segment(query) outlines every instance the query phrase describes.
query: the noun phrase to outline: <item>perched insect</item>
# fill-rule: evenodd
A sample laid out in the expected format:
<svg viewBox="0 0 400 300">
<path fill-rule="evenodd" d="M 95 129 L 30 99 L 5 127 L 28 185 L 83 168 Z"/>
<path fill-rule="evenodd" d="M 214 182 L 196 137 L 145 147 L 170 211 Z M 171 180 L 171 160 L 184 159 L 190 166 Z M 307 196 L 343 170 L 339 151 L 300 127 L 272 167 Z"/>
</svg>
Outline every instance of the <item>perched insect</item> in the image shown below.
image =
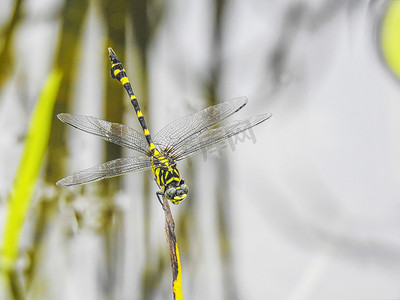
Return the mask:
<svg viewBox="0 0 400 300">
<path fill-rule="evenodd" d="M 132 172 L 147 170 L 151 169 L 161 191 L 156 192 L 159 198 L 162 194 L 173 203 L 178 204 L 187 197 L 189 189 L 180 175 L 176 163 L 244 131 L 257 125 L 271 117 L 271 114 L 262 114 L 245 119 L 220 123 L 246 105 L 247 97 L 240 97 L 210 107 L 176 120 L 165 127 L 155 135 L 153 140 L 126 73 L 121 63 L 112 49 L 108 48 L 112 65 L 111 76 L 119 81 L 127 91 L 143 131 L 143 135 L 133 129 L 121 124 L 106 121 L 92 117 L 62 113 L 57 116 L 61 121 L 71 126 L 94 135 L 99 136 L 108 141 L 136 151 L 141 155 L 115 159 L 66 177 L 57 182 L 57 186 L 68 186 L 87 183 Z"/>
</svg>

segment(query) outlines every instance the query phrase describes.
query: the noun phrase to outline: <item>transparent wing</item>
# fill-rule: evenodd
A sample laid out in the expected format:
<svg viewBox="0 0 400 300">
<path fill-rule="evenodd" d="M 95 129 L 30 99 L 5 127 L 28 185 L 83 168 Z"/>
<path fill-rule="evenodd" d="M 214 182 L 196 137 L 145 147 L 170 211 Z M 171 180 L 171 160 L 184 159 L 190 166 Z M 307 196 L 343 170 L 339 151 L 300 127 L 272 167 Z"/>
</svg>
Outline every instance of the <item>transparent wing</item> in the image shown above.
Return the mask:
<svg viewBox="0 0 400 300">
<path fill-rule="evenodd" d="M 111 177 L 122 175 L 127 173 L 141 171 L 146 170 L 151 168 L 150 158 L 145 156 L 135 156 L 133 157 L 121 158 L 106 162 L 102 164 L 84 170 L 74 174 L 66 177 L 60 180 L 56 184 L 59 186 L 68 186 L 82 184 L 100 180 Z"/>
<path fill-rule="evenodd" d="M 161 149 L 179 148 L 182 144 L 195 139 L 203 133 L 207 129 L 219 123 L 245 106 L 247 102 L 247 97 L 239 97 L 207 108 L 200 111 L 181 118 L 169 124 L 154 136 L 155 144 Z"/>
<path fill-rule="evenodd" d="M 240 133 L 257 125 L 269 119 L 273 115 L 269 114 L 264 114 L 255 116 L 242 120 L 236 120 L 227 122 L 216 128 L 211 129 L 206 131 L 195 139 L 189 141 L 185 143 L 178 149 L 173 148 L 170 154 L 173 157 L 178 161 L 189 157 L 212 146 Z"/>
<path fill-rule="evenodd" d="M 63 122 L 71 126 L 81 130 L 101 137 L 106 140 L 115 144 L 129 148 L 143 154 L 146 154 L 148 147 L 144 135 L 131 128 L 121 124 L 110 122 L 89 116 L 76 115 L 65 113 L 61 113 L 56 116 Z"/>
</svg>

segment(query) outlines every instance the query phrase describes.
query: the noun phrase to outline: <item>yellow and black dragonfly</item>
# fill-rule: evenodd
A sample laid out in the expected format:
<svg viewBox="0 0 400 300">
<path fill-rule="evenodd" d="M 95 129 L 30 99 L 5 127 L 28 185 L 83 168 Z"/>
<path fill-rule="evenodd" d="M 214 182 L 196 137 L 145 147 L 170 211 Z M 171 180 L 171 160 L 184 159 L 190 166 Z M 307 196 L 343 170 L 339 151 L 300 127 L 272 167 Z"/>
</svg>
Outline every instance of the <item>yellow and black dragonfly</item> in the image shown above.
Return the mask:
<svg viewBox="0 0 400 300">
<path fill-rule="evenodd" d="M 133 172 L 151 170 L 160 189 L 156 196 L 163 195 L 173 203 L 178 204 L 187 197 L 189 189 L 181 178 L 176 163 L 257 125 L 271 117 L 271 114 L 262 114 L 242 120 L 222 122 L 227 118 L 238 111 L 246 105 L 247 97 L 240 97 L 207 108 L 176 120 L 166 126 L 155 135 L 153 140 L 125 70 L 113 50 L 109 48 L 109 55 L 112 63 L 111 76 L 119 81 L 127 92 L 143 130 L 143 134 L 125 125 L 110 122 L 89 116 L 62 113 L 57 116 L 61 121 L 71 126 L 91 134 L 99 136 L 110 142 L 136 151 L 140 155 L 115 159 L 68 176 L 57 182 L 57 186 L 67 186 L 83 184 Z"/>
</svg>

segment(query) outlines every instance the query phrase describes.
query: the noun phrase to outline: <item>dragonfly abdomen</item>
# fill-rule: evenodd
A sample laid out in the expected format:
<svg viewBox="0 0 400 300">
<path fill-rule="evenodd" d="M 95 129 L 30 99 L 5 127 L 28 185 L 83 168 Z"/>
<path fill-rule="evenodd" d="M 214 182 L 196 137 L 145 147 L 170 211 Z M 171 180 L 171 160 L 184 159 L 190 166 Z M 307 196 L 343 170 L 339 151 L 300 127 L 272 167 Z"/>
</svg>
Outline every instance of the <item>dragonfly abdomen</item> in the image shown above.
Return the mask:
<svg viewBox="0 0 400 300">
<path fill-rule="evenodd" d="M 130 98 L 130 100 L 133 106 L 142 129 L 148 143 L 151 154 L 158 154 L 154 144 L 149 130 L 146 124 L 146 122 L 138 102 L 128 78 L 125 70 L 116 55 L 110 47 L 109 49 L 109 53 L 111 61 L 112 61 L 111 76 L 120 82 L 123 86 L 127 92 Z"/>
</svg>

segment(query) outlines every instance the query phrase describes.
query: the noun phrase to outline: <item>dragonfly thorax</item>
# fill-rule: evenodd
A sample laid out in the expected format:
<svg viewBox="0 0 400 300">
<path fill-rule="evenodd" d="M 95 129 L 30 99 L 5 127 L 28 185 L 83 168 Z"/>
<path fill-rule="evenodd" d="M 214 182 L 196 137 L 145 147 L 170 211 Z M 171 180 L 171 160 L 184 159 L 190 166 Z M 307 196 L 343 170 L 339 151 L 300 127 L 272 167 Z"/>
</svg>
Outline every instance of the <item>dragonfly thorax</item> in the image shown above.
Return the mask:
<svg viewBox="0 0 400 300">
<path fill-rule="evenodd" d="M 174 160 L 170 158 L 166 155 L 157 155 L 152 157 L 151 165 L 153 174 L 157 183 L 167 199 L 168 199 L 174 204 L 178 204 L 185 199 L 188 193 L 188 187 L 181 178 L 179 171 Z"/>
</svg>

